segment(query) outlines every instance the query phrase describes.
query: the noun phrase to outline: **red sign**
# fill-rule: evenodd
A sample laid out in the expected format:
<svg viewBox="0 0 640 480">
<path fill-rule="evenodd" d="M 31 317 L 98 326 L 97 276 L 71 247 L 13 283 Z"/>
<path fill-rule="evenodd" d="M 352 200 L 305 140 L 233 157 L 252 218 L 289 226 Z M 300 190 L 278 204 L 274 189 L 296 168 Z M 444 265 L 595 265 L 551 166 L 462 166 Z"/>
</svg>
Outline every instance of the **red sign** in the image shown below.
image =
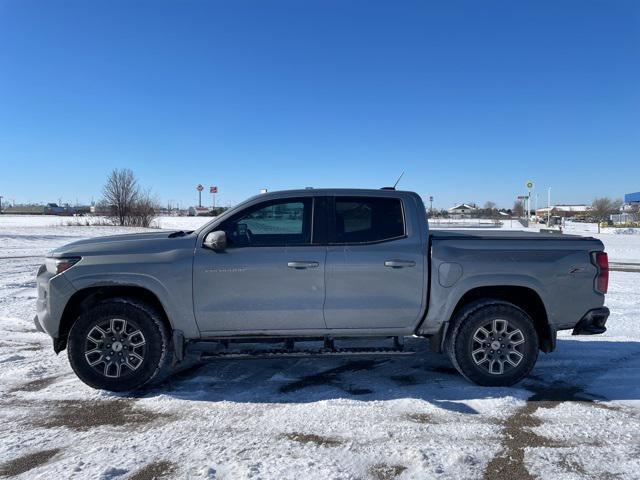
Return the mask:
<svg viewBox="0 0 640 480">
<path fill-rule="evenodd" d="M 201 192 L 203 190 L 203 186 L 200 184 L 198 184 L 196 188 L 197 190 L 197 191 Z"/>
<path fill-rule="evenodd" d="M 218 187 L 216 186 L 210 186 L 210 193 L 215 194 L 213 193 L 218 193 Z"/>
</svg>

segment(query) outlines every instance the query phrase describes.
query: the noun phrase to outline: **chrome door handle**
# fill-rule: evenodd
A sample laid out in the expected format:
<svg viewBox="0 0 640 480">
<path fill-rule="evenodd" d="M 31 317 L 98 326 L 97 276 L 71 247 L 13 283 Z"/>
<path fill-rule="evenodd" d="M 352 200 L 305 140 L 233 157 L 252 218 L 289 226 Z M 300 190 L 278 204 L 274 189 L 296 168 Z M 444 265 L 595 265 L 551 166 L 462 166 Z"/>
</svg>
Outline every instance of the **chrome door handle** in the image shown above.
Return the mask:
<svg viewBox="0 0 640 480">
<path fill-rule="evenodd" d="M 388 260 L 384 262 L 385 267 L 398 268 L 410 267 L 414 267 L 416 265 L 415 261 L 399 260 Z"/>
<path fill-rule="evenodd" d="M 311 261 L 292 261 L 287 263 L 287 266 L 290 268 L 298 269 L 315 268 L 319 267 L 319 262 Z"/>
</svg>

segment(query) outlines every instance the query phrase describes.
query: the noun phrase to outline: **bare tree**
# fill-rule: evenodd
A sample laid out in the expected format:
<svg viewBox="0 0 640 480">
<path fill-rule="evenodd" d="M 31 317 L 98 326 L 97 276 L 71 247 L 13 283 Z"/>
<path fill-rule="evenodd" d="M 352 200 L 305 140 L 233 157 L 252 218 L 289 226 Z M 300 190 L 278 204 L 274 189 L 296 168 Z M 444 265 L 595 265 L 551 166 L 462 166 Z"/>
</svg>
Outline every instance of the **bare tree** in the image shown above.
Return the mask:
<svg viewBox="0 0 640 480">
<path fill-rule="evenodd" d="M 519 200 L 517 200 L 516 202 L 515 200 L 512 210 L 512 215 L 516 217 L 523 217 L 525 212 L 523 202 Z"/>
<path fill-rule="evenodd" d="M 592 206 L 591 215 L 597 219 L 598 223 L 598 233 L 600 233 L 600 223 L 607 220 L 611 214 L 615 213 L 619 210 L 622 203 L 620 200 L 612 200 L 608 197 L 598 197 L 592 202 Z"/>
<path fill-rule="evenodd" d="M 146 227 L 150 227 L 151 223 L 155 217 L 160 207 L 159 200 L 151 194 L 151 190 L 146 190 L 139 193 L 131 211 L 131 215 L 128 223 L 132 226 Z"/>
<path fill-rule="evenodd" d="M 134 173 L 129 169 L 114 169 L 110 174 L 103 189 L 104 200 L 101 202 L 107 206 L 111 216 L 118 225 L 123 226 L 128 226 L 149 227 L 159 209 L 159 202 L 157 198 L 152 195 L 150 190 L 142 190 L 139 185 Z"/>
<path fill-rule="evenodd" d="M 129 169 L 114 169 L 109 176 L 106 183 L 103 188 L 104 201 L 111 207 L 112 215 L 120 226 L 124 226 L 128 224 L 128 220 L 131 216 L 132 210 L 139 196 L 139 188 L 134 173 Z"/>
<path fill-rule="evenodd" d="M 482 215 L 489 218 L 492 218 L 496 216 L 496 206 L 495 202 L 490 201 L 486 201 L 484 205 Z"/>
</svg>

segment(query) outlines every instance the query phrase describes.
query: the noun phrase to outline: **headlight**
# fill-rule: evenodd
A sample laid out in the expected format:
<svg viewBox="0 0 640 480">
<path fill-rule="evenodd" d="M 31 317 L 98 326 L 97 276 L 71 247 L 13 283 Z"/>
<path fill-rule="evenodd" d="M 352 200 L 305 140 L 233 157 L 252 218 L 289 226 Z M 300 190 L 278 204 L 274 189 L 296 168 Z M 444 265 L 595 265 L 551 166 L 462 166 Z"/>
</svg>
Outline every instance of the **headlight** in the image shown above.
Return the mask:
<svg viewBox="0 0 640 480">
<path fill-rule="evenodd" d="M 82 258 L 78 257 L 69 257 L 67 258 L 46 258 L 45 263 L 47 271 L 55 275 L 59 274 L 65 271 L 70 268 L 78 262 Z"/>
</svg>

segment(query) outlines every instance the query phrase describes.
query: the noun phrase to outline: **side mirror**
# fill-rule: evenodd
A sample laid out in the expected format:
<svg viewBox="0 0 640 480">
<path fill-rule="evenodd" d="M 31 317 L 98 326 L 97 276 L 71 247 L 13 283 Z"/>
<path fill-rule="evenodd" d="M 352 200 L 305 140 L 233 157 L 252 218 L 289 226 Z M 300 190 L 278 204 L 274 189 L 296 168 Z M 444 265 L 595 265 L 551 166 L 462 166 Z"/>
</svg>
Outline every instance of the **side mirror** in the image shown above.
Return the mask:
<svg viewBox="0 0 640 480">
<path fill-rule="evenodd" d="M 226 249 L 227 245 L 226 233 L 223 231 L 213 231 L 206 235 L 203 244 L 204 247 L 215 251 L 223 251 Z"/>
</svg>

